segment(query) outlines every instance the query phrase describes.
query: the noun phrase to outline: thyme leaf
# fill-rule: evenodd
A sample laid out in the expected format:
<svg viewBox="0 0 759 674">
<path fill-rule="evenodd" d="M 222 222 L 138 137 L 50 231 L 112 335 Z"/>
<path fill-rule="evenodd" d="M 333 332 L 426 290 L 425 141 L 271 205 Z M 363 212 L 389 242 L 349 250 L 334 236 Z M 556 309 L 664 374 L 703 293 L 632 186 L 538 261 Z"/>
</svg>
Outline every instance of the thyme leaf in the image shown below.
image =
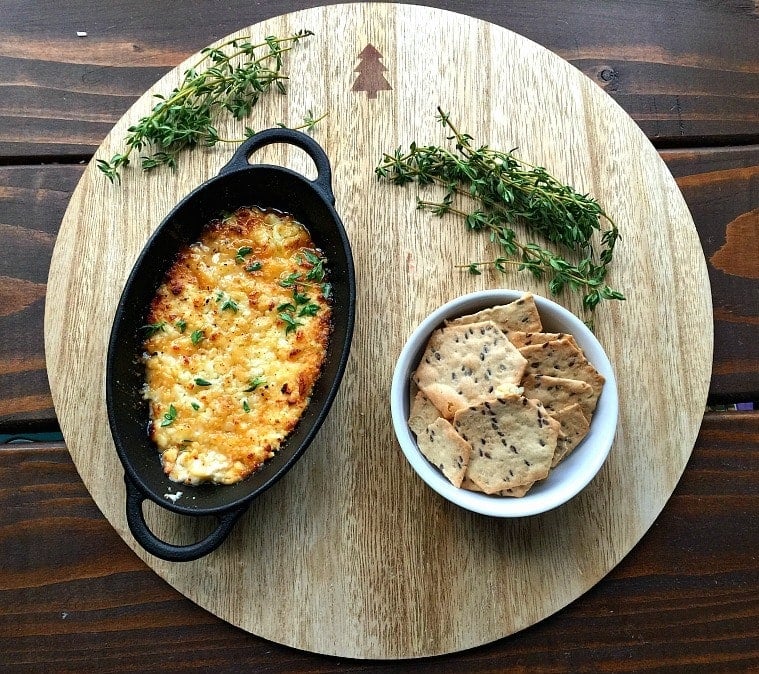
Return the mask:
<svg viewBox="0 0 759 674">
<path fill-rule="evenodd" d="M 172 424 L 175 420 L 177 416 L 177 411 L 173 404 L 170 404 L 168 412 L 163 415 L 163 419 L 160 425 L 162 427 L 166 427 Z"/>
<path fill-rule="evenodd" d="M 606 284 L 605 280 L 619 234 L 617 226 L 595 199 L 562 183 L 541 167 L 532 165 L 518 158 L 513 151 L 506 152 L 483 145 L 476 146 L 473 137 L 458 130 L 447 114 L 439 106 L 437 118 L 450 134 L 447 138 L 454 144 L 454 151 L 434 145 L 422 146 L 413 141 L 406 152 L 399 148 L 393 153 L 385 153 L 375 169 L 376 176 L 397 186 L 414 182 L 421 187 L 435 185 L 444 191 L 438 200 L 417 199 L 417 208 L 441 216 L 448 214 L 459 216 L 468 230 L 485 232 L 503 253 L 492 260 L 476 262 L 458 266 L 479 275 L 484 267 L 504 272 L 511 268 L 532 273 L 536 279 L 548 278 L 550 292 L 557 294 L 566 288 L 582 293 L 584 308 L 591 311 L 603 300 L 624 300 L 624 295 Z M 529 233 L 548 244 L 519 240 L 513 226 L 521 222 Z M 598 234 L 601 251 L 596 251 L 592 238 Z"/>
<path fill-rule="evenodd" d="M 228 113 L 239 121 L 248 116 L 260 98 L 273 88 L 280 93 L 286 93 L 283 54 L 291 50 L 301 39 L 313 35 L 311 31 L 303 30 L 284 37 L 269 36 L 259 43 L 240 38 L 231 39 L 215 47 L 202 50 L 202 59 L 186 70 L 179 85 L 167 95 L 154 94 L 155 103 L 150 113 L 129 128 L 123 140 L 124 149 L 107 160 L 99 159 L 95 162 L 99 170 L 113 183 L 120 182 L 122 169 L 130 166 L 133 153 L 148 152 L 139 158 L 142 170 L 149 171 L 161 166 L 176 168 L 178 153 L 196 146 L 213 146 L 220 142 L 237 142 L 221 138 L 216 127 L 216 119 L 220 113 Z M 297 128 L 312 129 L 322 117 L 315 119 L 310 109 L 302 126 Z M 253 130 L 246 126 L 245 136 L 254 135 Z"/>
</svg>

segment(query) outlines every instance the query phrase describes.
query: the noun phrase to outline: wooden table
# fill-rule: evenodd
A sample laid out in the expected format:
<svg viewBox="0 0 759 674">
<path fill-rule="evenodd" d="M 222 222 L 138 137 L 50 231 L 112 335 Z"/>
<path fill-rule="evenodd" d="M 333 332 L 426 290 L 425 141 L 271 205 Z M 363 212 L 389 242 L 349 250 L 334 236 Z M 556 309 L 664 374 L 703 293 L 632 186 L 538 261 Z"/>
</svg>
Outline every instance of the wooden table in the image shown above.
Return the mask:
<svg viewBox="0 0 759 674">
<path fill-rule="evenodd" d="M 569 607 L 522 632 L 466 652 L 409 663 L 351 661 L 296 651 L 242 632 L 205 612 L 167 585 L 130 550 L 97 509 L 60 440 L 45 370 L 42 318 L 50 257 L 64 210 L 88 160 L 116 120 L 160 76 L 205 45 L 243 26 L 318 3 L 292 0 L 270 7 L 193 1 L 159 7 L 138 1 L 118 6 L 75 0 L 50 7 L 20 2 L 6 3 L 0 23 L 0 205 L 0 438 L 29 438 L 33 442 L 0 444 L 0 597 L 0 671 L 144 671 L 148 670 L 335 671 L 418 669 L 426 671 L 639 671 L 669 667 L 677 670 L 746 671 L 759 666 L 759 489 L 759 411 L 721 411 L 722 406 L 759 400 L 759 196 L 759 16 L 753 3 L 567 2 L 559 10 L 550 2 L 421 3 L 464 13 L 508 28 L 557 52 L 607 91 L 630 114 L 656 146 L 678 182 L 693 215 L 708 263 L 714 306 L 715 336 L 713 373 L 708 410 L 688 467 L 668 505 L 644 539 L 607 577 Z"/>
</svg>

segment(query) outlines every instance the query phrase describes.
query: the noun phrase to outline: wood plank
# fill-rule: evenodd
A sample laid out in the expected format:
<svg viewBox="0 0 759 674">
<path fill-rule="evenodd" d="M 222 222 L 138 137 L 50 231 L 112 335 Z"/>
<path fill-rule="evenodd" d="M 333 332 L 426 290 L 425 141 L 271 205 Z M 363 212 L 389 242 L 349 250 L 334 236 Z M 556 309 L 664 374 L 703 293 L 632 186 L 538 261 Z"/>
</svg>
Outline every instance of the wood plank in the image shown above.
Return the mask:
<svg viewBox="0 0 759 674">
<path fill-rule="evenodd" d="M 677 0 L 666 3 L 586 2 L 579 0 L 563 3 L 559 14 L 550 0 L 476 4 L 450 0 L 421 3 L 467 14 L 513 30 L 558 53 L 603 87 L 636 121 L 650 138 L 661 144 L 697 144 L 701 142 L 758 142 L 756 99 L 759 94 L 759 30 L 752 2 L 695 3 Z M 0 102 L 0 157 L 27 158 L 93 154 L 110 128 L 146 89 L 184 58 L 222 36 L 282 12 L 317 6 L 320 0 L 289 0 L 286 6 L 262 3 L 246 6 L 243 16 L 236 8 L 226 9 L 206 0 L 172 3 L 156 12 L 149 2 L 99 4 L 94 12 L 91 0 L 68 0 L 62 12 L 59 6 L 15 0 L 4 3 L 4 19 L 0 27 L 0 70 L 3 74 L 3 96 Z M 77 31 L 86 31 L 87 37 L 77 37 Z"/>
<path fill-rule="evenodd" d="M 757 480 L 759 476 L 759 413 L 711 413 L 706 416 L 690 462 L 669 503 L 646 536 L 606 578 L 573 604 L 529 629 L 471 651 L 394 666 L 394 671 L 436 672 L 446 668 L 476 672 L 500 671 L 507 663 L 526 671 L 657 671 L 662 665 L 725 672 L 747 671 L 759 665 L 759 573 L 755 562 L 759 543 Z M 292 650 L 238 630 L 196 606 L 162 581 L 127 547 L 94 505 L 63 445 L 30 445 L 0 447 L 0 553 L 4 570 L 0 584 L 0 658 L 9 672 L 84 671 L 150 671 L 159 657 L 163 671 L 215 668 L 219 671 L 332 672 L 377 671 L 381 663 L 349 661 Z"/>
<path fill-rule="evenodd" d="M 759 401 L 759 341 L 756 336 L 759 323 L 759 145 L 749 147 L 717 149 L 706 151 L 692 150 L 666 151 L 662 155 L 675 177 L 693 215 L 708 264 L 714 308 L 715 336 L 714 365 L 710 390 L 712 402 Z"/>
<path fill-rule="evenodd" d="M 0 168 L 0 307 L 0 405 L 0 433 L 50 429 L 56 424 L 46 371 L 43 336 L 43 319 L 48 271 L 51 257 L 59 226 L 72 192 L 81 176 L 84 166 L 64 166 Z"/>
</svg>

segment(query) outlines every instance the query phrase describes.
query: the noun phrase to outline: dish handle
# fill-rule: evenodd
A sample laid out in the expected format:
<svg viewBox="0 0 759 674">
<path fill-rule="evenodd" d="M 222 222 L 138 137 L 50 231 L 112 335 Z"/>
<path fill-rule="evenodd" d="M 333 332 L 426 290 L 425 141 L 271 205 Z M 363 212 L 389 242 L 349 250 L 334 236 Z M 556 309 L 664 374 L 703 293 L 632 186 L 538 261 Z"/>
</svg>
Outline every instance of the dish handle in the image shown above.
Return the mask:
<svg viewBox="0 0 759 674">
<path fill-rule="evenodd" d="M 168 561 L 184 562 L 198 559 L 208 554 L 217 548 L 226 538 L 238 519 L 247 509 L 247 504 L 225 512 L 217 516 L 218 523 L 215 529 L 203 539 L 188 545 L 176 545 L 165 542 L 159 538 L 149 529 L 144 516 L 142 505 L 147 497 L 142 493 L 134 482 L 125 474 L 127 496 L 126 501 L 126 513 L 128 526 L 133 536 L 144 549 L 155 556 Z"/>
<path fill-rule="evenodd" d="M 331 179 L 331 168 L 329 160 L 323 149 L 313 138 L 302 132 L 285 128 L 272 128 L 258 132 L 243 142 L 227 164 L 220 170 L 219 175 L 250 167 L 249 158 L 255 152 L 265 146 L 276 143 L 284 143 L 293 145 L 305 151 L 313 161 L 317 170 L 317 176 L 310 184 L 322 194 L 331 205 L 335 206 L 335 198 L 332 190 Z"/>
</svg>

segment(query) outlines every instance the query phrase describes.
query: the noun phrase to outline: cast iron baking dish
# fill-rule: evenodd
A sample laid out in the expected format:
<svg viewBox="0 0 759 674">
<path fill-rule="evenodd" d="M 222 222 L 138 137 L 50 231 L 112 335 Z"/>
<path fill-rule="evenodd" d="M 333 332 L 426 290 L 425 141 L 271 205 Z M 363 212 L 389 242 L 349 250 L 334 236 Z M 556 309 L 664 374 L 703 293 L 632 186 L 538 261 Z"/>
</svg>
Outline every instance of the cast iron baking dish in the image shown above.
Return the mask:
<svg viewBox="0 0 759 674">
<path fill-rule="evenodd" d="M 352 254 L 344 227 L 334 207 L 330 162 L 320 145 L 302 132 L 279 128 L 262 131 L 243 143 L 219 175 L 200 186 L 174 207 L 149 240 L 130 273 L 116 311 L 107 353 L 106 399 L 110 430 L 125 473 L 127 522 L 136 540 L 151 554 L 170 561 L 189 561 L 202 557 L 218 547 L 255 498 L 284 475 L 308 447 L 326 417 L 339 388 L 349 354 L 354 324 L 355 280 Z M 180 249 L 197 240 L 200 232 L 211 219 L 242 206 L 256 206 L 290 213 L 308 229 L 314 242 L 326 255 L 333 294 L 333 329 L 323 370 L 314 388 L 311 400 L 299 422 L 275 456 L 249 478 L 233 485 L 187 485 L 171 482 L 163 473 L 157 448 L 148 435 L 148 404 L 143 398 L 144 368 L 140 360 L 147 314 L 152 298 Z M 146 498 L 175 513 L 192 516 L 214 516 L 218 522 L 208 537 L 188 545 L 174 545 L 161 540 L 147 527 L 142 508 Z M 274 143 L 288 143 L 303 149 L 314 162 L 318 175 L 313 181 L 282 166 L 249 163 L 249 157 L 261 147 Z M 176 502 L 169 501 L 164 494 L 184 492 Z"/>
</svg>

